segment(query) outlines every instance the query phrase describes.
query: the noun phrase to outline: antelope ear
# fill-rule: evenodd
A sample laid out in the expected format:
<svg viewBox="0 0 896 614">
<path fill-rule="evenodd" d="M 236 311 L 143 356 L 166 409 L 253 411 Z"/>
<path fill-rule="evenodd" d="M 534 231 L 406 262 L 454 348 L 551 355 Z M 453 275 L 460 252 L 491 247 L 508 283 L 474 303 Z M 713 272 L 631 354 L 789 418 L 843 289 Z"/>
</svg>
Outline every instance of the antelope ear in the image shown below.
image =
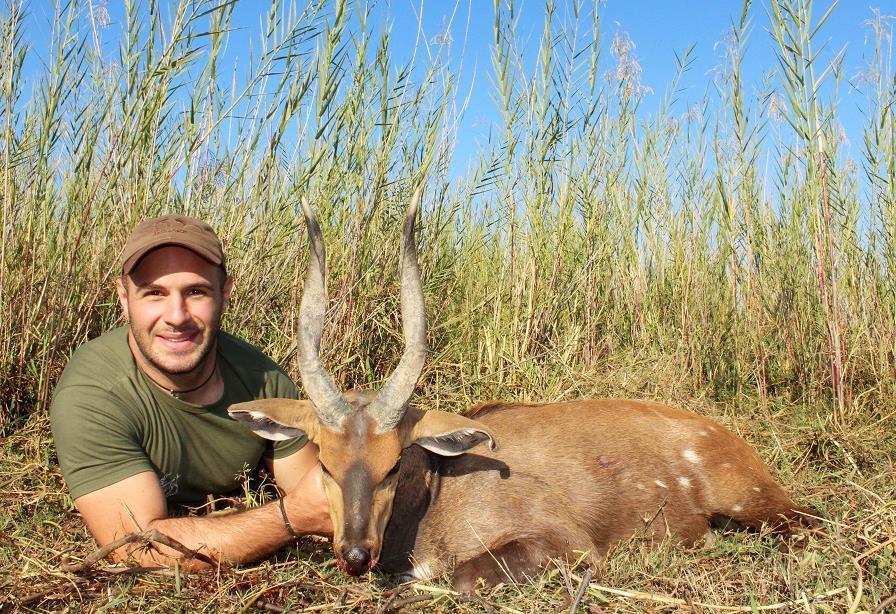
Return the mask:
<svg viewBox="0 0 896 614">
<path fill-rule="evenodd" d="M 228 413 L 233 419 L 246 423 L 247 427 L 261 437 L 274 441 L 290 439 L 305 435 L 313 441 L 317 438 L 319 424 L 317 415 L 311 402 L 306 400 L 298 400 L 278 398 L 271 398 L 252 401 L 232 405 L 227 409 Z"/>
<path fill-rule="evenodd" d="M 402 446 L 406 447 L 414 443 L 436 454 L 444 456 L 456 456 L 468 451 L 480 443 L 488 440 L 490 449 L 497 449 L 493 435 L 480 423 L 465 417 L 441 411 L 423 411 L 412 407 L 407 410 L 401 424 Z"/>
</svg>

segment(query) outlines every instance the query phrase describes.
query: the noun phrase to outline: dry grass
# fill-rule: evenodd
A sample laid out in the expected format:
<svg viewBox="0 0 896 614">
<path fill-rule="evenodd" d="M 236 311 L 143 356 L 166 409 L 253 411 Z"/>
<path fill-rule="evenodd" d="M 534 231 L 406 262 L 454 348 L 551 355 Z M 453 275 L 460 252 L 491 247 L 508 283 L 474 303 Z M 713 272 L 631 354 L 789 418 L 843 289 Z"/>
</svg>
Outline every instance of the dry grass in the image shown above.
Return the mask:
<svg viewBox="0 0 896 614">
<path fill-rule="evenodd" d="M 65 562 L 80 561 L 96 548 L 73 508 L 55 464 L 46 419 L 38 416 L 16 434 L 5 439 L 0 454 L 0 507 L 0 565 L 4 597 L 0 608 L 35 612 L 69 608 L 73 611 L 240 611 L 252 607 L 270 611 L 308 611 L 339 609 L 354 611 L 510 611 L 537 612 L 566 610 L 580 591 L 579 607 L 591 612 L 642 611 L 748 612 L 753 611 L 809 612 L 884 611 L 896 595 L 896 487 L 892 479 L 896 433 L 878 424 L 856 424 L 844 431 L 831 431 L 807 418 L 810 407 L 770 404 L 766 415 L 748 414 L 742 405 L 755 405 L 744 398 L 744 404 L 711 408 L 701 403 L 690 408 L 713 415 L 751 440 L 785 485 L 801 501 L 818 507 L 827 517 L 820 530 L 786 543 L 772 536 L 731 532 L 718 535 L 714 543 L 688 550 L 670 543 L 649 549 L 636 538 L 616 548 L 594 573 L 582 566 L 554 564 L 529 584 L 480 589 L 475 596 L 453 594 L 447 580 L 406 584 L 373 574 L 361 579 L 346 577 L 335 565 L 328 540 L 310 537 L 263 563 L 194 574 L 113 567 L 104 561 L 78 574 L 63 572 Z M 583 378 L 577 385 L 597 389 L 608 385 Z"/>
</svg>

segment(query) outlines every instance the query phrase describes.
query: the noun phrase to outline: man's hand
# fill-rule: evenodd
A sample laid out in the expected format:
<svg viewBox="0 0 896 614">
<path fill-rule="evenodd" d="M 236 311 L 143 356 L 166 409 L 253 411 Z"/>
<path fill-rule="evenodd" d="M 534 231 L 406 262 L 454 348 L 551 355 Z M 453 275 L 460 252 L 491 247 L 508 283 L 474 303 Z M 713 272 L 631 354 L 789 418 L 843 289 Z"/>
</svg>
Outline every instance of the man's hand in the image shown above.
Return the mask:
<svg viewBox="0 0 896 614">
<path fill-rule="evenodd" d="M 200 517 L 168 518 L 167 505 L 159 479 L 154 472 L 144 472 L 75 499 L 75 504 L 100 548 L 129 533 L 155 529 L 193 550 L 198 550 L 219 561 L 231 563 L 252 562 L 268 556 L 291 541 L 293 537 L 287 530 L 277 502 L 237 513 Z M 305 448 L 288 457 L 274 461 L 275 479 L 288 494 L 284 501 L 287 514 L 295 531 L 305 534 L 332 534 L 328 507 L 322 486 L 316 446 L 308 444 Z M 183 560 L 183 553 L 156 544 L 153 549 L 136 546 L 126 546 L 115 551 L 112 556 L 117 560 L 132 558 L 147 566 L 171 566 L 178 558 L 182 568 L 194 570 L 209 566 L 198 560 Z"/>
<path fill-rule="evenodd" d="M 295 531 L 302 534 L 332 535 L 332 525 L 329 512 L 329 506 L 323 489 L 321 469 L 318 462 L 319 448 L 310 442 L 299 451 L 285 458 L 275 460 L 269 464 L 269 468 L 279 488 L 286 493 L 284 503 L 290 524 Z"/>
</svg>

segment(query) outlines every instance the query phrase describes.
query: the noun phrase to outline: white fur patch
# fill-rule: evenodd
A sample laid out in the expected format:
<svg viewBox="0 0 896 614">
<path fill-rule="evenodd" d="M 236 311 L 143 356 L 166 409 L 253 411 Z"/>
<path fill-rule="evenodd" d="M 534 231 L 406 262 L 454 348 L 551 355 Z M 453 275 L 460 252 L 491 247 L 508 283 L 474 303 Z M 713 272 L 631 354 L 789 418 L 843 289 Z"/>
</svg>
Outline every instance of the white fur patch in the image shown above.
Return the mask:
<svg viewBox="0 0 896 614">
<path fill-rule="evenodd" d="M 729 469 L 732 467 L 731 463 L 726 462 L 721 465 L 723 469 Z"/>
<path fill-rule="evenodd" d="M 668 488 L 668 487 L 665 483 L 660 480 L 655 480 L 654 483 L 658 486 L 662 488 Z"/>
<path fill-rule="evenodd" d="M 751 489 L 755 492 L 760 492 L 762 488 L 755 486 Z"/>
<path fill-rule="evenodd" d="M 682 476 L 680 476 L 677 480 L 679 485 L 686 488 L 690 488 L 691 486 L 691 481 L 688 477 Z"/>
<path fill-rule="evenodd" d="M 274 441 L 281 441 L 291 439 L 296 436 L 289 434 L 283 431 L 287 429 L 293 431 L 297 429 L 290 429 L 273 421 L 264 414 L 258 411 L 249 410 L 248 414 L 252 417 L 254 421 L 251 425 L 253 432 L 266 439 Z"/>
<path fill-rule="evenodd" d="M 681 455 L 688 461 L 695 464 L 700 462 L 700 458 L 698 454 L 692 449 L 685 449 Z"/>
<path fill-rule="evenodd" d="M 433 577 L 434 575 L 432 567 L 428 562 L 414 562 L 411 574 L 413 577 L 419 580 L 425 580 Z"/>
<path fill-rule="evenodd" d="M 645 490 L 645 486 L 642 483 L 638 483 L 635 485 L 638 490 Z"/>
<path fill-rule="evenodd" d="M 743 507 L 741 505 L 737 504 L 732 507 L 732 511 L 735 512 L 741 512 L 743 511 Z"/>
</svg>

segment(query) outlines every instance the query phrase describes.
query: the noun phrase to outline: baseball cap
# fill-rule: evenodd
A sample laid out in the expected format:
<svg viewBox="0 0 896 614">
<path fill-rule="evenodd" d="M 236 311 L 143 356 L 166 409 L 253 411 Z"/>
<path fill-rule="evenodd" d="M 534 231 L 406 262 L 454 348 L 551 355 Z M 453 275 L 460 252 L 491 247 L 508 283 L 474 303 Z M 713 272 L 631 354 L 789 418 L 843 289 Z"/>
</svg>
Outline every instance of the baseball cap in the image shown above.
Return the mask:
<svg viewBox="0 0 896 614">
<path fill-rule="evenodd" d="M 155 248 L 165 245 L 176 245 L 189 249 L 213 264 L 223 266 L 225 261 L 222 244 L 210 225 L 203 221 L 187 216 L 169 214 L 142 221 L 136 226 L 126 244 L 121 257 L 122 273 L 126 275 L 131 273 L 142 257 Z"/>
</svg>

